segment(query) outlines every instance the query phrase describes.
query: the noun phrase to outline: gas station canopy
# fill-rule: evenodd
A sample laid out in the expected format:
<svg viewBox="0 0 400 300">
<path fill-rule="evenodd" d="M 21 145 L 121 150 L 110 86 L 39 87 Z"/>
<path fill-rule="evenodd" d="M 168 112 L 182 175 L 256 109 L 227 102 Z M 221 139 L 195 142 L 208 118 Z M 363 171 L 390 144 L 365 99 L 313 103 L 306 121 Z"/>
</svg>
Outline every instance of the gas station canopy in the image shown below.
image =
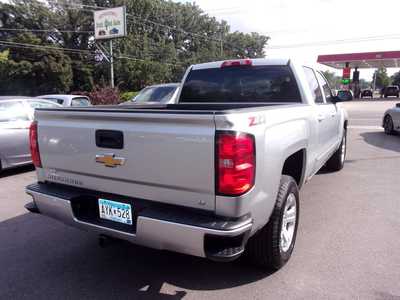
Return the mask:
<svg viewBox="0 0 400 300">
<path fill-rule="evenodd" d="M 388 51 L 386 52 L 374 52 L 358 53 L 342 54 L 322 55 L 318 56 L 317 62 L 328 66 L 337 69 L 342 69 L 346 67 L 346 63 L 349 63 L 348 67 L 353 68 L 379 68 L 383 67 L 388 68 L 400 68 L 400 51 Z"/>
</svg>

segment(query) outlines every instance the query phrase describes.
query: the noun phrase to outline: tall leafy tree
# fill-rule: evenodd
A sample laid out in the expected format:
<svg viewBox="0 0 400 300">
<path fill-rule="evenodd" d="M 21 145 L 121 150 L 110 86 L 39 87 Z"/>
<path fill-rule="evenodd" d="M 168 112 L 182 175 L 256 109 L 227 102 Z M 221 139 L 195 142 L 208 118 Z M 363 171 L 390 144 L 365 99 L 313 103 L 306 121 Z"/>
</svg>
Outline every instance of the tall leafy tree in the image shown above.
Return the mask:
<svg viewBox="0 0 400 300">
<path fill-rule="evenodd" d="M 400 71 L 398 72 L 397 72 L 394 74 L 393 74 L 391 78 L 393 86 L 394 85 L 396 85 L 400 87 Z"/>
<path fill-rule="evenodd" d="M 377 88 L 382 88 L 387 86 L 390 85 L 391 81 L 390 77 L 388 76 L 386 68 L 379 68 L 379 69 L 375 71 L 372 80 L 372 82 L 376 81 L 375 82 Z"/>
<path fill-rule="evenodd" d="M 0 3 L 0 23 L 5 28 L 38 30 L 30 32 L 0 30 L 0 40 L 63 48 L 64 50 L 29 48 L 0 44 L 0 51 L 9 50 L 8 58 L 0 67 L 6 69 L 4 65 L 15 65 L 13 72 L 0 75 L 1 85 L 15 89 L 18 82 L 27 84 L 17 86 L 20 92 L 34 94 L 53 91 L 64 92 L 82 90 L 92 90 L 95 85 L 106 85 L 109 81 L 109 64 L 100 54 L 99 48 L 108 49 L 109 45 L 107 41 L 95 41 L 93 35 L 93 10 L 97 7 L 113 7 L 126 4 L 128 14 L 127 21 L 128 36 L 114 40 L 115 82 L 123 90 L 138 90 L 149 84 L 180 80 L 186 68 L 191 64 L 229 58 L 263 57 L 268 37 L 255 33 L 247 34 L 239 32 L 230 32 L 230 28 L 226 21 L 219 21 L 208 15 L 198 6 L 192 3 L 179 3 L 161 0 L 79 0 L 75 1 L 57 0 L 49 0 L 45 2 L 34 0 L 11 0 L 9 4 Z M 0 93 L 6 92 L 0 88 Z M 6 83 L 13 80 L 11 85 Z"/>
</svg>

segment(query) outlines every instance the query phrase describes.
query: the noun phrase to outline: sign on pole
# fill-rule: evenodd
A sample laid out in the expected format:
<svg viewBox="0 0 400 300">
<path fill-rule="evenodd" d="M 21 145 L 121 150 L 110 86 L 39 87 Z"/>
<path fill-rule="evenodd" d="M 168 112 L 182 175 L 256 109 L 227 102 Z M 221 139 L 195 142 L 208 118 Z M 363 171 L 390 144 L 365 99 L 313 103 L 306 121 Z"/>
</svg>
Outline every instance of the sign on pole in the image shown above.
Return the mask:
<svg viewBox="0 0 400 300">
<path fill-rule="evenodd" d="M 121 7 L 117 7 L 103 10 L 96 11 L 94 12 L 95 34 L 95 39 L 109 39 L 113 38 L 122 37 L 126 35 L 126 12 L 125 5 Z"/>
</svg>

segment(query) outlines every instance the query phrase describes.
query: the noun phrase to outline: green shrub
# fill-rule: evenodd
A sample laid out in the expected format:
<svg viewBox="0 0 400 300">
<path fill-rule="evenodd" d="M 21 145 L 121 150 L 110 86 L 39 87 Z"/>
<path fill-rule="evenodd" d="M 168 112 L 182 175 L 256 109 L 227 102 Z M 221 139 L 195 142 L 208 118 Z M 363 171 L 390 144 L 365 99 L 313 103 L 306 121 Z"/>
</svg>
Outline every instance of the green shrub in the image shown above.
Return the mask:
<svg viewBox="0 0 400 300">
<path fill-rule="evenodd" d="M 133 99 L 139 92 L 133 91 L 129 91 L 131 92 L 122 92 L 120 96 L 120 100 L 121 102 L 125 102 Z"/>
<path fill-rule="evenodd" d="M 105 87 L 101 87 L 97 86 L 90 92 L 81 92 L 77 91 L 72 93 L 73 94 L 77 94 L 84 95 L 89 97 L 92 104 L 95 105 L 114 105 L 119 103 L 120 101 L 120 94 L 118 88 Z"/>
</svg>

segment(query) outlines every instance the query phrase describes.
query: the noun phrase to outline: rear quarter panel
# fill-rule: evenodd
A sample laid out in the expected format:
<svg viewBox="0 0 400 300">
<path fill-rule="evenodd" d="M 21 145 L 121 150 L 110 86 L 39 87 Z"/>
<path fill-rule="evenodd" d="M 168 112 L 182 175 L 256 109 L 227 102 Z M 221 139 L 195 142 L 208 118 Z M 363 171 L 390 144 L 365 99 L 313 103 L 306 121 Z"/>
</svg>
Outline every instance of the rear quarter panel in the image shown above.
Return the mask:
<svg viewBox="0 0 400 300">
<path fill-rule="evenodd" d="M 305 104 L 294 104 L 282 106 L 281 105 L 254 112 L 247 112 L 223 115 L 216 115 L 216 130 L 232 130 L 251 134 L 255 136 L 256 146 L 256 177 L 254 187 L 247 193 L 239 197 L 234 198 L 216 195 L 216 214 L 233 217 L 237 217 L 250 213 L 254 222 L 253 231 L 256 231 L 267 223 L 274 207 L 285 160 L 292 154 L 302 149 L 307 149 L 304 170 L 312 170 L 312 164 L 310 160 L 307 160 L 310 142 L 312 148 L 316 146 L 316 133 L 314 129 L 310 124 L 310 107 Z M 254 118 L 259 122 L 255 125 L 250 125 Z M 308 176 L 304 173 L 302 182 Z"/>
</svg>

